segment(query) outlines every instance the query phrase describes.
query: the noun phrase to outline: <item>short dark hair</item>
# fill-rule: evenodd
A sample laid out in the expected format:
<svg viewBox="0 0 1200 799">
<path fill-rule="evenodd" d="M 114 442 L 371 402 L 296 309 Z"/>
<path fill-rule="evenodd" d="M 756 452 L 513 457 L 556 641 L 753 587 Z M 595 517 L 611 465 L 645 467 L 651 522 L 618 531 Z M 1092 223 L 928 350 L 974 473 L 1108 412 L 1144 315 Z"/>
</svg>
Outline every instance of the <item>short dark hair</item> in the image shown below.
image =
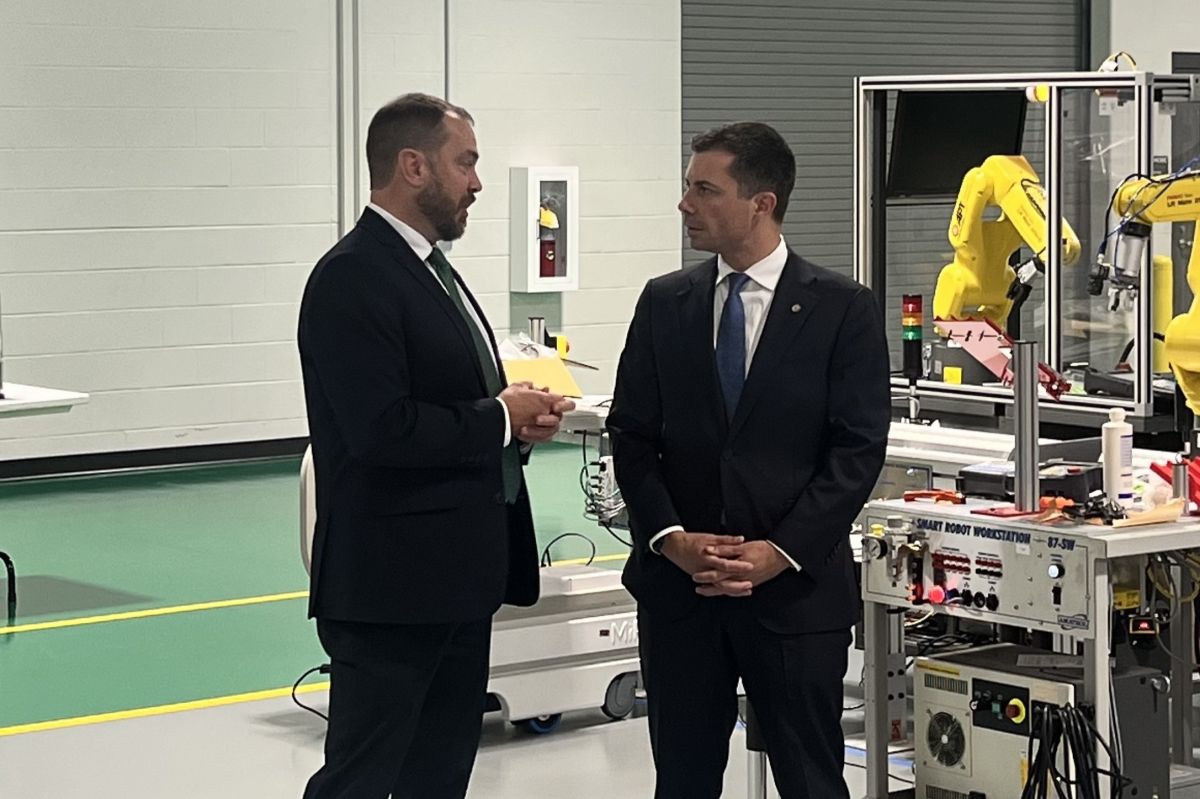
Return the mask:
<svg viewBox="0 0 1200 799">
<path fill-rule="evenodd" d="M 795 184 L 796 164 L 792 150 L 780 134 L 771 126 L 757 122 L 737 122 L 708 130 L 692 138 L 691 150 L 696 153 L 714 150 L 726 152 L 734 156 L 729 172 L 738 184 L 740 197 L 748 197 L 763 191 L 772 191 L 778 200 L 772 217 L 778 222 L 782 222 Z"/>
<path fill-rule="evenodd" d="M 473 124 L 474 120 L 466 110 L 437 97 L 421 93 L 410 93 L 399 97 L 380 108 L 373 117 L 368 128 L 366 148 L 371 190 L 386 187 L 393 178 L 397 155 L 404 149 L 414 149 L 426 153 L 432 153 L 442 146 L 449 136 L 443 124 L 447 114 L 454 114 Z"/>
</svg>

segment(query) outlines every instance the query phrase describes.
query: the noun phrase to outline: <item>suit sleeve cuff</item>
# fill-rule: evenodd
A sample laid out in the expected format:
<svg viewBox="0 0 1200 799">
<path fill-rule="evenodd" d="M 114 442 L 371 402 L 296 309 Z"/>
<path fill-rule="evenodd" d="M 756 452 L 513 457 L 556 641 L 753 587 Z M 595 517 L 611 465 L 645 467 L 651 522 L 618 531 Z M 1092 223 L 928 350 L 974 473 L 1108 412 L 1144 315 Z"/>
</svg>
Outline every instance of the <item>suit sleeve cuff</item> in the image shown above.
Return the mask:
<svg viewBox="0 0 1200 799">
<path fill-rule="evenodd" d="M 503 401 L 498 398 L 496 400 L 502 407 L 504 418 L 504 424 L 503 447 L 508 447 L 512 440 L 511 420 L 507 406 Z"/>
<path fill-rule="evenodd" d="M 664 529 L 652 537 L 649 543 L 649 549 L 656 554 L 662 554 L 660 548 L 662 540 L 669 534 L 673 532 L 683 532 L 684 528 L 678 525 L 674 525 Z"/>
<path fill-rule="evenodd" d="M 773 542 L 768 541 L 789 563 L 795 571 L 799 572 L 801 569 L 800 565 L 785 551 L 779 546 Z"/>
</svg>

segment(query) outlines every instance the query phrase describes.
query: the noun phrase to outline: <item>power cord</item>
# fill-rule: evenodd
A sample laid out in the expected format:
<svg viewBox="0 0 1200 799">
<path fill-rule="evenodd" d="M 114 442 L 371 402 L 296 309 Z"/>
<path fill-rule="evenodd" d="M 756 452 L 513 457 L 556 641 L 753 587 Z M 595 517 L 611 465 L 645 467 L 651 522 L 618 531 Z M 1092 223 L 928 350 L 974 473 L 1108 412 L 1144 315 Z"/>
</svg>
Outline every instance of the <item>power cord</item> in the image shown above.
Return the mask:
<svg viewBox="0 0 1200 799">
<path fill-rule="evenodd" d="M 1059 799 L 1102 799 L 1099 788 L 1099 774 L 1111 777 L 1111 799 L 1122 799 L 1125 788 L 1133 783 L 1122 774 L 1120 760 L 1094 726 L 1088 713 L 1082 708 L 1071 705 L 1060 706 L 1039 704 L 1034 707 L 1027 747 L 1028 775 L 1019 799 L 1049 799 L 1051 786 Z M 1098 745 L 1106 751 L 1112 764 L 1110 770 L 1099 770 L 1095 755 Z M 1065 765 L 1065 775 L 1059 768 L 1060 760 Z"/>
<path fill-rule="evenodd" d="M 633 543 L 617 534 L 610 524 L 603 522 L 599 522 L 601 527 L 606 530 L 609 534 L 611 536 L 623 545 L 631 549 L 633 548 Z"/>
<path fill-rule="evenodd" d="M 597 553 L 596 543 L 589 537 L 579 533 L 571 532 L 567 532 L 557 536 L 547 543 L 542 552 L 540 559 L 540 565 L 544 567 L 548 567 L 553 565 L 550 552 L 552 546 L 561 540 L 574 537 L 582 539 L 588 543 L 591 549 L 586 565 L 590 566 L 593 562 Z"/>
<path fill-rule="evenodd" d="M 857 704 L 847 706 L 844 703 L 842 708 L 843 712 L 862 709 L 865 705 L 865 700 Z M 864 686 L 865 678 L 865 663 L 860 672 L 860 678 L 858 682 L 858 688 L 861 690 L 865 690 Z"/>
<path fill-rule="evenodd" d="M 318 672 L 321 674 L 329 674 L 331 669 L 330 664 L 322 664 L 308 670 L 297 679 L 292 688 L 291 695 L 293 702 L 300 707 L 318 716 L 327 722 L 329 717 L 325 714 L 301 702 L 297 695 L 297 691 L 301 683 L 309 676 Z"/>
<path fill-rule="evenodd" d="M 1149 611 L 1158 618 L 1158 598 L 1162 597 L 1167 603 L 1167 625 L 1175 623 L 1183 602 L 1192 602 L 1200 591 L 1200 561 L 1192 553 L 1171 552 L 1154 553 L 1149 556 L 1147 567 L 1147 574 L 1149 585 Z M 1169 567 L 1168 560 L 1185 569 L 1196 583 L 1188 596 L 1180 597 L 1178 588 Z M 1155 633 L 1154 637 L 1157 644 L 1170 658 L 1194 671 L 1195 666 L 1172 651 L 1162 639 L 1161 626 Z"/>
</svg>

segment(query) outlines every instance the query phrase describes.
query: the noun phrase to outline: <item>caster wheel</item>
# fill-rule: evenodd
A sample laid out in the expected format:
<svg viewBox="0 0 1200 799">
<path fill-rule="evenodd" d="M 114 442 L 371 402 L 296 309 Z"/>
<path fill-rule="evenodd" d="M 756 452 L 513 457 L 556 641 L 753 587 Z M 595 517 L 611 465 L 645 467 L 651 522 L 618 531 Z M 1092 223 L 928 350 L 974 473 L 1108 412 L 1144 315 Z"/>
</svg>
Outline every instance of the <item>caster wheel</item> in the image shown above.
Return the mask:
<svg viewBox="0 0 1200 799">
<path fill-rule="evenodd" d="M 553 732 L 560 725 L 562 718 L 561 713 L 528 719 L 519 723 L 526 728 L 525 729 L 534 734 L 543 735 Z"/>
<path fill-rule="evenodd" d="M 638 677 L 637 673 L 627 673 L 614 678 L 606 691 L 604 703 L 601 707 L 602 712 L 611 719 L 618 720 L 626 718 L 633 710 L 635 706 Z"/>
</svg>

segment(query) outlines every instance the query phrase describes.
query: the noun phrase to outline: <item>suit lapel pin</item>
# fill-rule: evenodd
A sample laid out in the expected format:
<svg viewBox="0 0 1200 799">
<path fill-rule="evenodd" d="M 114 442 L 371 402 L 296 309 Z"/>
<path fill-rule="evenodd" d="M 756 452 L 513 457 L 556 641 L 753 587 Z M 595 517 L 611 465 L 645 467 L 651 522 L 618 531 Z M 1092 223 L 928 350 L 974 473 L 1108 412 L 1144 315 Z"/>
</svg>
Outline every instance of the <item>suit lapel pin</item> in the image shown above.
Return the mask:
<svg viewBox="0 0 1200 799">
<path fill-rule="evenodd" d="M 801 305 L 797 303 L 792 305 L 790 309 L 792 313 L 798 313 L 802 309 Z"/>
</svg>

